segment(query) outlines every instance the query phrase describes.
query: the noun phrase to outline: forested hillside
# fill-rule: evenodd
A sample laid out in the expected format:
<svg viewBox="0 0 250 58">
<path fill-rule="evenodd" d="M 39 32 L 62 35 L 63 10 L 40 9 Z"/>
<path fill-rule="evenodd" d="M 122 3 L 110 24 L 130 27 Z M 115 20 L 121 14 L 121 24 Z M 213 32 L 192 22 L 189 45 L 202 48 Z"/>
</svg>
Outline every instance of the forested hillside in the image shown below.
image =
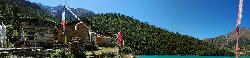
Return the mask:
<svg viewBox="0 0 250 58">
<path fill-rule="evenodd" d="M 132 53 L 144 55 L 232 55 L 232 52 L 229 52 L 229 51 L 222 48 L 215 47 L 215 46 L 206 42 L 204 42 L 196 38 L 186 35 L 182 35 L 177 32 L 172 32 L 162 28 L 158 27 L 157 27 L 146 22 L 141 22 L 138 20 L 128 16 L 118 13 L 109 13 L 105 14 L 98 14 L 94 16 L 88 17 L 91 21 L 93 24 L 93 26 L 97 28 L 97 31 L 102 32 L 112 32 L 116 33 L 120 31 L 123 33 L 123 36 L 125 40 L 125 46 L 129 47 L 131 48 L 133 52 Z"/>
</svg>

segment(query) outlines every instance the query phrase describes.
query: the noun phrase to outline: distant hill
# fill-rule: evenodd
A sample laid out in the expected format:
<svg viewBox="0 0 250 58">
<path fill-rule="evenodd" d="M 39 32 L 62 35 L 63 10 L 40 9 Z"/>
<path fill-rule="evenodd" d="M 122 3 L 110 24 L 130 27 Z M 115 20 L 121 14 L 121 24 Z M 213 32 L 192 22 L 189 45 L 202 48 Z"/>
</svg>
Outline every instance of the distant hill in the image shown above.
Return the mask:
<svg viewBox="0 0 250 58">
<path fill-rule="evenodd" d="M 66 10 L 64 6 L 62 5 L 61 5 L 54 7 L 46 6 L 39 3 L 36 4 L 43 10 L 41 11 L 45 12 L 51 14 L 51 15 L 57 17 L 55 18 L 61 19 L 62 12 L 65 10 Z M 72 12 L 73 12 L 78 16 L 84 17 L 89 16 L 95 15 L 95 13 L 89 10 L 81 8 L 75 8 L 77 9 L 73 8 L 70 8 Z M 67 17 L 65 18 L 68 20 L 76 19 L 75 18 L 67 9 L 66 14 Z"/>
<path fill-rule="evenodd" d="M 224 35 L 220 35 L 220 36 L 213 38 L 208 38 L 203 40 L 206 42 L 208 42 L 213 44 L 217 46 L 226 48 L 232 51 L 236 50 L 235 49 L 236 42 L 235 35 L 235 31 L 231 31 L 233 32 L 230 32 Z M 249 50 L 250 52 L 250 29 L 248 28 L 241 28 L 239 34 L 239 40 L 238 45 L 239 43 L 239 49 L 240 47 L 239 51 L 241 55 L 250 55 L 249 52 L 250 54 Z"/>
<path fill-rule="evenodd" d="M 228 34 L 217 36 L 219 37 L 205 39 L 205 41 L 207 41 L 211 43 L 213 43 L 217 45 L 223 46 L 226 45 L 235 46 L 235 31 L 234 31 L 227 33 Z M 241 28 L 239 34 L 239 45 L 250 45 L 250 29 L 248 28 Z"/>
</svg>

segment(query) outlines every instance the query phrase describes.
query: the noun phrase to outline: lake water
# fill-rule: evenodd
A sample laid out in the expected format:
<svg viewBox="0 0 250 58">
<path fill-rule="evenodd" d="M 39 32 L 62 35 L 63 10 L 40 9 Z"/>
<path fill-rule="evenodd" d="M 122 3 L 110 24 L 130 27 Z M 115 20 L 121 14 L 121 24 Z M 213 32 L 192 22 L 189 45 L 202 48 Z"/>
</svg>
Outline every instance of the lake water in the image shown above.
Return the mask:
<svg viewBox="0 0 250 58">
<path fill-rule="evenodd" d="M 144 55 L 140 56 L 137 57 L 141 58 L 235 58 L 235 56 L 163 56 L 155 55 L 153 56 Z M 250 56 L 241 56 L 238 58 L 250 58 Z"/>
</svg>

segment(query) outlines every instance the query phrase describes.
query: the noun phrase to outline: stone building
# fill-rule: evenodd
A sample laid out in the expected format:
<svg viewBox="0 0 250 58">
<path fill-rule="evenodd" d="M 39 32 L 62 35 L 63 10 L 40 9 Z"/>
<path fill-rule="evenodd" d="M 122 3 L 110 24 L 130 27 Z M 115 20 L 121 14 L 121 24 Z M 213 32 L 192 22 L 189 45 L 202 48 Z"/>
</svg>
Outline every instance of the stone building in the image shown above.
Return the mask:
<svg viewBox="0 0 250 58">
<path fill-rule="evenodd" d="M 96 28 L 90 25 L 90 22 L 86 20 L 78 21 L 71 22 L 66 25 L 66 30 L 63 30 L 63 28 L 61 28 L 61 25 L 56 25 L 56 23 L 52 21 L 47 21 L 42 19 L 38 19 L 26 18 L 27 19 L 20 20 L 19 26 L 20 25 L 19 29 L 20 31 L 20 38 L 18 42 L 17 43 L 16 47 L 38 47 L 49 48 L 56 47 L 54 46 L 60 47 L 65 44 L 65 35 L 66 37 L 66 41 L 69 46 L 73 44 L 75 45 L 76 43 L 81 45 L 85 47 L 85 49 L 92 49 L 96 50 L 98 46 L 99 47 L 111 47 L 112 45 L 111 39 L 113 34 L 109 32 L 96 32 L 95 30 Z M 77 25 L 79 27 L 74 27 Z"/>
<path fill-rule="evenodd" d="M 96 39 L 96 44 L 100 47 L 111 47 L 112 45 L 112 35 L 114 35 L 110 32 L 97 32 Z"/>
<path fill-rule="evenodd" d="M 56 43 L 61 43 L 61 45 L 64 41 L 65 36 L 63 33 L 64 31 L 66 35 L 67 36 L 67 40 L 69 44 L 73 44 L 73 42 L 78 42 L 82 44 L 82 45 L 86 47 L 86 49 L 94 49 L 94 50 L 98 48 L 96 47 L 111 47 L 112 44 L 111 39 L 113 38 L 111 38 L 113 34 L 108 32 L 98 32 L 94 29 L 97 29 L 89 24 L 91 23 L 87 20 L 83 20 L 81 21 L 77 21 L 71 22 L 66 25 L 66 29 L 67 30 L 63 31 L 62 28 L 58 28 L 56 33 L 58 33 L 54 36 L 56 36 L 55 40 L 59 41 Z"/>
</svg>

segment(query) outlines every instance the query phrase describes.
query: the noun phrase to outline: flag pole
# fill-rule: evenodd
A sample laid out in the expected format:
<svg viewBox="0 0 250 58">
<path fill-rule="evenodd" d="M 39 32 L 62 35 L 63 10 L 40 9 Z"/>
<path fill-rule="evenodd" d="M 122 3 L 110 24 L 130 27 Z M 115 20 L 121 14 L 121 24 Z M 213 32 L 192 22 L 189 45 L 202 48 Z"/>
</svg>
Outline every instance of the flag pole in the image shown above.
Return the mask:
<svg viewBox="0 0 250 58">
<path fill-rule="evenodd" d="M 63 50 L 65 51 L 62 53 L 66 53 L 64 54 L 66 57 L 67 53 L 67 41 L 66 28 L 66 0 L 65 0 L 64 5 L 63 11 L 62 14 L 62 22 L 61 22 L 63 30 L 64 40 L 64 45 L 62 46 L 64 46 Z"/>
<path fill-rule="evenodd" d="M 235 34 L 236 42 L 235 51 L 236 53 L 235 54 L 236 58 L 240 57 L 239 56 L 238 51 L 238 43 L 239 33 L 240 29 L 239 31 L 239 26 L 241 22 L 242 14 L 243 0 L 239 0 L 239 4 L 238 15 L 236 27 L 236 28 L 235 32 L 236 30 Z"/>
<path fill-rule="evenodd" d="M 236 36 L 236 48 L 235 46 L 236 55 L 235 53 L 236 58 L 238 58 L 238 37 L 239 31 L 239 27 L 236 27 L 236 34 L 235 32 Z"/>
<path fill-rule="evenodd" d="M 64 38 L 64 44 L 67 44 L 66 31 L 66 25 L 63 30 Z M 65 19 L 63 24 L 65 25 L 66 23 L 66 16 L 65 18 L 66 12 L 66 8 L 64 8 L 64 19 Z M 66 0 L 65 1 L 64 7 L 66 7 Z"/>
</svg>

